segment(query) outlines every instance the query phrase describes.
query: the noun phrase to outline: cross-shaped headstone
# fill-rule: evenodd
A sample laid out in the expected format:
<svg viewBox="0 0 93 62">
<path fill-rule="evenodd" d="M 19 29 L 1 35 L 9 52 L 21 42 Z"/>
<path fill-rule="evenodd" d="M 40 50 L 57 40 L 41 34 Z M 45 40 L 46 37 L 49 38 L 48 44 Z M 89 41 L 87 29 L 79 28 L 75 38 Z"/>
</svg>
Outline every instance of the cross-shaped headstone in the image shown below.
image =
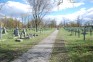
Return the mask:
<svg viewBox="0 0 93 62">
<path fill-rule="evenodd" d="M 77 30 L 75 28 L 74 33 L 75 31 L 75 35 L 76 37 Z"/>
<path fill-rule="evenodd" d="M 87 35 L 86 31 L 86 27 L 84 27 L 83 33 L 82 33 L 84 37 L 84 41 L 86 38 L 86 33 Z"/>
<path fill-rule="evenodd" d="M 92 36 L 92 29 L 90 27 L 90 36 Z"/>
<path fill-rule="evenodd" d="M 69 35 L 73 35 L 73 29 L 70 29 L 71 34 Z"/>
<path fill-rule="evenodd" d="M 80 30 L 78 29 L 77 33 L 78 31 L 78 37 L 80 37 Z"/>
</svg>

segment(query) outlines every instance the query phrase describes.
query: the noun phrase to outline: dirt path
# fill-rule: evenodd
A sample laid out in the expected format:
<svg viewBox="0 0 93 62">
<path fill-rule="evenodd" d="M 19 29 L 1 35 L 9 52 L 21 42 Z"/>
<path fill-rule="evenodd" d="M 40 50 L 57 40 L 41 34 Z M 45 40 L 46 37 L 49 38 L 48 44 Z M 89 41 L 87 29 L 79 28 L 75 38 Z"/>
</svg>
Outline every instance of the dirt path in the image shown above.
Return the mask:
<svg viewBox="0 0 93 62">
<path fill-rule="evenodd" d="M 20 57 L 17 59 L 16 59 L 13 61 L 11 62 L 49 62 L 50 57 L 52 52 L 52 48 L 54 44 L 58 31 L 57 29 L 56 31 L 55 31 L 49 36 L 43 40 L 37 45 L 36 45 L 31 49 L 26 52 L 28 53 L 25 53 Z"/>
</svg>

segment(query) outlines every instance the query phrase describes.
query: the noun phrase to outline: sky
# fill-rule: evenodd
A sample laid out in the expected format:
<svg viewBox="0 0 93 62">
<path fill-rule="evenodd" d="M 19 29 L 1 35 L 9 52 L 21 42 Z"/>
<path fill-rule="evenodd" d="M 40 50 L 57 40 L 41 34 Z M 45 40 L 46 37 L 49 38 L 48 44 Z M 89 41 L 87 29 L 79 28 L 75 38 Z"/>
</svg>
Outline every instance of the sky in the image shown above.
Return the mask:
<svg viewBox="0 0 93 62">
<path fill-rule="evenodd" d="M 75 0 L 71 1 L 67 0 L 63 0 L 63 1 L 60 5 L 54 5 L 52 9 L 49 14 L 48 14 L 43 18 L 48 19 L 55 19 L 57 21 L 57 25 L 58 24 L 64 20 L 65 19 L 72 20 L 70 21 L 75 21 L 77 17 L 80 17 L 84 19 L 85 20 L 92 20 L 93 18 L 93 0 Z M 0 11 L 1 16 L 2 15 L 6 15 L 8 17 L 12 16 L 13 17 L 17 17 L 15 18 L 20 19 L 20 15 L 25 14 L 23 13 L 27 13 L 31 11 L 31 6 L 25 1 L 27 0 L 1 0 L 0 3 L 5 2 L 6 2 L 8 3 L 4 5 Z M 57 2 L 55 4 L 59 1 L 57 0 L 55 0 Z M 54 1 L 52 0 L 50 0 L 52 1 Z M 72 3 L 73 2 L 75 3 Z"/>
</svg>

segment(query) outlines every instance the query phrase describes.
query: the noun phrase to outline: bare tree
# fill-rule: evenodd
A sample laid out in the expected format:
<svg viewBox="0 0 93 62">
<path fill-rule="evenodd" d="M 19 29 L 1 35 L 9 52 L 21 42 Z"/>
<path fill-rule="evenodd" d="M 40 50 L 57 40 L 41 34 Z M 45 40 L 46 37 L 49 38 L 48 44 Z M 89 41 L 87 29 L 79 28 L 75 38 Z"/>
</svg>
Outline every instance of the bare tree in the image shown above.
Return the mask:
<svg viewBox="0 0 93 62">
<path fill-rule="evenodd" d="M 50 3 L 52 3 L 50 1 L 52 0 L 27 0 L 30 5 L 32 8 L 32 15 L 35 22 L 36 33 L 38 30 L 37 29 L 39 24 L 43 18 L 49 11 L 51 7 Z M 38 21 L 39 21 L 39 22 L 38 23 Z"/>
<path fill-rule="evenodd" d="M 57 3 L 58 6 L 64 2 L 64 0 L 54 0 L 54 3 Z M 75 3 L 75 0 L 66 0 L 70 3 Z"/>
<path fill-rule="evenodd" d="M 79 15 L 76 19 L 77 25 L 78 27 L 82 26 L 82 22 L 83 18 L 82 19 Z"/>
</svg>

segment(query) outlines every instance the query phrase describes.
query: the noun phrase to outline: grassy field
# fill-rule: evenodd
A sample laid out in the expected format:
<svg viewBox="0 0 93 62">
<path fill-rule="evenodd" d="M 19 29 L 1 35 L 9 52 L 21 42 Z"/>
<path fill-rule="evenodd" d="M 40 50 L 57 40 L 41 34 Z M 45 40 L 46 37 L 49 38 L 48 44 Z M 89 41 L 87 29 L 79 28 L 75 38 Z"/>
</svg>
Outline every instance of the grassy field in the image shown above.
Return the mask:
<svg viewBox="0 0 93 62">
<path fill-rule="evenodd" d="M 3 35 L 3 37 L 0 41 L 0 62 L 9 62 L 15 58 L 16 58 L 21 55 L 21 54 L 25 52 L 30 48 L 40 42 L 43 38 L 47 37 L 50 33 L 54 31 L 54 29 L 47 29 L 49 30 L 45 30 L 42 32 L 37 32 L 37 33 L 32 30 L 28 30 L 27 33 L 35 33 L 39 35 L 39 36 L 29 39 L 25 39 L 21 42 L 15 42 L 16 37 L 15 39 L 12 33 L 14 32 L 12 30 L 8 30 L 8 33 Z"/>
<path fill-rule="evenodd" d="M 86 41 L 83 40 L 83 36 L 82 33 L 79 39 L 77 34 L 77 36 L 73 35 L 71 37 L 70 32 L 67 31 L 62 28 L 63 29 L 60 29 L 59 33 L 56 40 L 55 44 L 54 46 L 56 45 L 58 44 L 56 42 L 60 42 L 58 41 L 61 40 L 61 43 L 64 38 L 65 42 L 65 49 L 66 47 L 65 54 L 60 54 L 63 53 L 65 52 L 62 52 L 64 50 L 63 48 L 62 50 L 62 46 L 59 50 L 59 48 L 55 48 L 55 46 L 53 50 L 53 53 L 55 53 L 55 51 L 59 51 L 62 53 L 60 53 L 52 54 L 52 58 L 51 56 L 52 61 L 49 62 L 93 62 L 93 34 L 91 37 L 89 33 L 86 35 Z M 63 61 L 66 60 L 68 61 Z M 60 44 L 58 45 L 60 46 Z M 62 45 L 64 44 L 61 44 Z"/>
</svg>

